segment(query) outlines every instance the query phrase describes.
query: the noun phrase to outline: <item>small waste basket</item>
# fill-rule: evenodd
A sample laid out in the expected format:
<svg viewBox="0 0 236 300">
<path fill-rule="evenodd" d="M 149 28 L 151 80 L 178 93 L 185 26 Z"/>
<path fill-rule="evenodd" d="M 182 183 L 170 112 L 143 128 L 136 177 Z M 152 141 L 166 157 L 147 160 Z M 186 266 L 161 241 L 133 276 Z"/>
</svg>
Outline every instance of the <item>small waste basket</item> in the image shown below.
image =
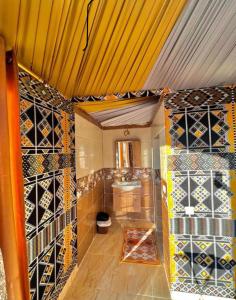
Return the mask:
<svg viewBox="0 0 236 300">
<path fill-rule="evenodd" d="M 97 220 L 97 232 L 101 234 L 105 234 L 108 233 L 108 230 L 111 225 L 111 219 L 107 213 L 103 212 L 99 212 L 97 215 L 96 222 Z"/>
</svg>

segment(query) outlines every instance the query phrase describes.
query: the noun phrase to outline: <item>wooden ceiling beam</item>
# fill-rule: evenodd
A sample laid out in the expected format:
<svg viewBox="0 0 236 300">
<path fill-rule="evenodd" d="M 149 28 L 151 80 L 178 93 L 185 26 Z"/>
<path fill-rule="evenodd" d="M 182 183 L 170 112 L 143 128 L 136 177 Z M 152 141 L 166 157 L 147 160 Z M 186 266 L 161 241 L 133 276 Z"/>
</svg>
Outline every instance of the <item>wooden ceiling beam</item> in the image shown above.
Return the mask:
<svg viewBox="0 0 236 300">
<path fill-rule="evenodd" d="M 87 113 L 75 105 L 74 108 L 74 112 L 88 121 L 92 123 L 101 129 L 103 129 L 103 128 L 100 123 L 93 118 Z"/>
<path fill-rule="evenodd" d="M 103 126 L 102 129 L 105 130 L 123 129 L 136 128 L 146 128 L 151 126 L 151 122 L 149 122 L 143 125 L 135 124 L 130 125 L 126 125 L 110 126 Z"/>
</svg>

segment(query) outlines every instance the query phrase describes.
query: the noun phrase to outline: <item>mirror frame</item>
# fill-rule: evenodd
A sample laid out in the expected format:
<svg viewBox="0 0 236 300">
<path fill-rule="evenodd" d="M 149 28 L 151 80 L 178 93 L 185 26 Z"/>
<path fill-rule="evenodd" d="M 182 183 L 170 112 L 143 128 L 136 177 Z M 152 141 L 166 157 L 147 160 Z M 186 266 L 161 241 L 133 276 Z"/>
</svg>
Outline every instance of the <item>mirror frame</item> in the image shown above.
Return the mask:
<svg viewBox="0 0 236 300">
<path fill-rule="evenodd" d="M 141 168 L 141 140 L 138 138 L 122 138 L 124 139 L 120 138 L 122 139 L 116 139 L 114 142 L 114 163 L 115 169 L 132 168 Z M 120 142 L 130 142 L 128 141 L 133 142 L 139 142 L 140 146 L 140 164 L 139 166 L 129 167 L 124 167 L 118 168 L 116 162 L 116 157 L 117 143 Z"/>
</svg>

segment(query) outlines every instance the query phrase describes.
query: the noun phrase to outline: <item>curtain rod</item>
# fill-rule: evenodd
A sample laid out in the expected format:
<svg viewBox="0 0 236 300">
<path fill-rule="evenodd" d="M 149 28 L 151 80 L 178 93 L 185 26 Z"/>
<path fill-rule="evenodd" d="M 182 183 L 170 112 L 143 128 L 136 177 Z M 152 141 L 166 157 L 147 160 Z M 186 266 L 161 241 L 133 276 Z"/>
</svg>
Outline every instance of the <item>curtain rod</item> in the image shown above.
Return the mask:
<svg viewBox="0 0 236 300">
<path fill-rule="evenodd" d="M 43 83 L 44 83 L 44 80 L 33 72 L 26 67 L 24 66 L 20 63 L 18 63 L 18 67 L 29 74 L 30 75 L 39 81 Z"/>
</svg>

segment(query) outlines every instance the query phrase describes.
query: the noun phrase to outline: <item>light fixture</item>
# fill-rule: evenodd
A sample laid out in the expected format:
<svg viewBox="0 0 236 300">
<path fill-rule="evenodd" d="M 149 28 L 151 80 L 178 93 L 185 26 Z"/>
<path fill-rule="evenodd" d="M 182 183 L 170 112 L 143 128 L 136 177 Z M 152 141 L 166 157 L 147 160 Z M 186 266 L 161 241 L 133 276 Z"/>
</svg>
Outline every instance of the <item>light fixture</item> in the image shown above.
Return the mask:
<svg viewBox="0 0 236 300">
<path fill-rule="evenodd" d="M 130 133 L 128 129 L 125 129 L 124 132 L 124 136 L 128 136 Z"/>
</svg>

